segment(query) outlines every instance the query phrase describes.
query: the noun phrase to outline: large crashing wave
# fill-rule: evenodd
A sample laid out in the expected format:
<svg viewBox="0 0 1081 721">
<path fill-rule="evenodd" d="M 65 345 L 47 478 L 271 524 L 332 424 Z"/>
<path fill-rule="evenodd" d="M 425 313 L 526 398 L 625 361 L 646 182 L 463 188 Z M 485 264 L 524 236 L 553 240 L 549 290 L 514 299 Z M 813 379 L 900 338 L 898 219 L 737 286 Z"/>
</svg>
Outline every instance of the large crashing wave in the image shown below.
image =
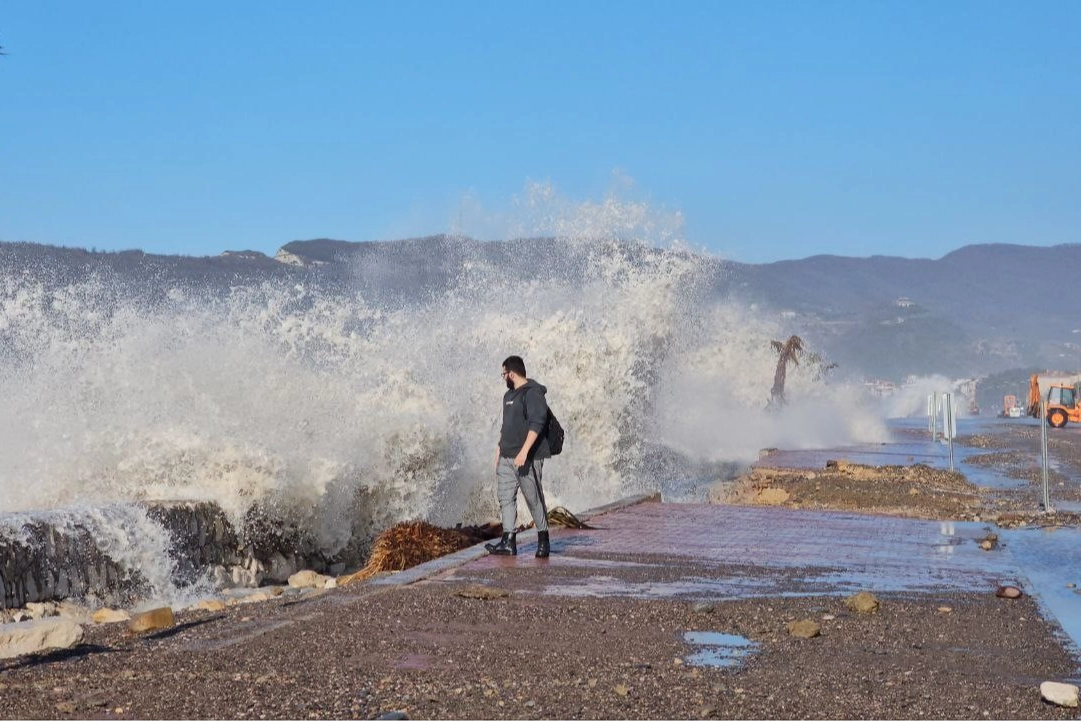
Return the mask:
<svg viewBox="0 0 1081 721">
<path fill-rule="evenodd" d="M 856 391 L 817 383 L 800 367 L 789 373 L 791 404 L 781 415 L 764 411 L 775 359 L 768 343 L 781 329 L 744 308 L 711 299 L 713 259 L 684 250 L 651 248 L 639 243 L 586 240 L 560 244 L 562 258 L 531 260 L 532 264 L 559 263 L 579 270 L 562 278 L 479 262 L 464 262 L 451 288 L 389 307 L 340 289 L 268 281 L 217 292 L 165 287 L 154 302 L 126 291 L 123 279 L 105 275 L 54 286 L 24 275 L 0 279 L 0 509 L 18 511 L 162 500 L 212 500 L 238 521 L 255 505 L 301 525 L 331 554 L 345 546 L 361 525 L 370 532 L 410 517 L 446 524 L 496 518 L 493 473 L 502 387 L 499 362 L 510 353 L 524 356 L 530 375 L 549 387 L 548 399 L 569 434 L 564 453 L 545 468 L 549 502 L 581 510 L 638 491 L 659 488 L 674 474 L 700 474 L 713 463 L 750 460 L 765 446 L 809 446 L 881 439 L 883 422 L 859 410 Z"/>
</svg>

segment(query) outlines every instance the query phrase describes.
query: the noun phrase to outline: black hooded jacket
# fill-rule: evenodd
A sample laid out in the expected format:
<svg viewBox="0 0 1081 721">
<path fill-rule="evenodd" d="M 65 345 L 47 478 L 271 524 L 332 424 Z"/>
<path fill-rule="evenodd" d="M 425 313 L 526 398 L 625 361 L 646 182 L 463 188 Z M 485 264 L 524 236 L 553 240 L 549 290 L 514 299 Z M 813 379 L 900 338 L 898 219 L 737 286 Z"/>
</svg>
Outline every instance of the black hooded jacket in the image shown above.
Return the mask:
<svg viewBox="0 0 1081 721">
<path fill-rule="evenodd" d="M 524 445 L 528 431 L 533 430 L 538 433 L 538 438 L 531 450 L 530 457 L 534 459 L 543 459 L 550 458 L 551 454 L 546 434 L 549 412 L 545 396 L 547 388 L 529 378 L 520 388 L 508 390 L 503 399 L 503 416 L 499 444 L 500 457 L 515 458 Z"/>
</svg>

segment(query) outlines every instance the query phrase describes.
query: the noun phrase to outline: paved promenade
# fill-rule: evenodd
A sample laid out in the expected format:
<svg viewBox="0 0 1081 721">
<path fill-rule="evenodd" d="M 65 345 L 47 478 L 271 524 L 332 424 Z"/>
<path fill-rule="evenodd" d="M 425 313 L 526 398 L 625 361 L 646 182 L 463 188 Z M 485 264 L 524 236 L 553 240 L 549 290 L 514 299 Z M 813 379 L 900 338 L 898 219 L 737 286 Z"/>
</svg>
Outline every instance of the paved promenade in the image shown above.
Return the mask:
<svg viewBox="0 0 1081 721">
<path fill-rule="evenodd" d="M 1009 552 L 985 552 L 977 545 L 988 532 L 987 524 L 926 521 L 847 513 L 789 510 L 780 508 L 643 503 L 596 519 L 597 530 L 558 530 L 554 535 L 552 559 L 533 559 L 534 545 L 524 544 L 519 559 L 484 556 L 435 580 L 483 579 L 496 568 L 544 566 L 549 574 L 529 576 L 543 582 L 542 592 L 562 595 L 628 596 L 638 598 L 677 598 L 700 601 L 796 594 L 849 594 L 866 589 L 889 592 L 987 591 L 1003 584 L 1019 584 L 1019 567 Z"/>
<path fill-rule="evenodd" d="M 1023 587 L 1039 601 L 1044 617 L 1061 627 L 1071 650 L 1081 649 L 1081 530 L 1070 527 L 1005 531 L 984 523 L 922 520 L 839 512 L 821 512 L 762 507 L 651 503 L 645 502 L 597 518 L 597 530 L 559 530 L 554 535 L 552 559 L 540 560 L 531 557 L 536 545 L 522 544 L 520 558 L 484 556 L 433 577 L 432 582 L 467 581 L 485 582 L 499 569 L 545 567 L 546 575 L 530 574 L 530 590 L 561 596 L 660 598 L 707 601 L 786 596 L 844 596 L 864 590 L 921 595 L 931 598 L 953 591 L 986 593 L 1006 584 Z M 1002 540 L 991 552 L 979 545 L 992 532 Z"/>
</svg>

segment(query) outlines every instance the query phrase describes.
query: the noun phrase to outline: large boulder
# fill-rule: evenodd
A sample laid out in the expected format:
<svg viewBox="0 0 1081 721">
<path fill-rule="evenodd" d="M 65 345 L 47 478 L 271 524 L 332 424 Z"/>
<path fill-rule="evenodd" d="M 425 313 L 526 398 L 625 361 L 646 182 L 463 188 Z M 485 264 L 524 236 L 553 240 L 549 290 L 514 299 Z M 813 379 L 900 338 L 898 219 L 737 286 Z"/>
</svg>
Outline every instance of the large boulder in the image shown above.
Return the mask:
<svg viewBox="0 0 1081 721">
<path fill-rule="evenodd" d="M 223 601 L 215 599 L 206 599 L 195 604 L 191 609 L 210 612 L 218 612 L 222 611 L 226 608 L 226 604 Z"/>
<path fill-rule="evenodd" d="M 1009 585 L 1004 585 L 996 589 L 996 596 L 1001 598 L 1012 599 L 1016 599 L 1021 597 L 1024 595 L 1021 589 L 1015 586 Z"/>
<path fill-rule="evenodd" d="M 788 623 L 787 628 L 789 635 L 795 637 L 808 639 L 818 637 L 821 632 L 821 625 L 812 620 L 806 619 Z"/>
<path fill-rule="evenodd" d="M 62 601 L 56 606 L 57 615 L 64 618 L 67 618 L 81 624 L 92 622 L 92 613 L 90 609 L 84 606 L 67 601 Z"/>
<path fill-rule="evenodd" d="M 127 611 L 103 608 L 94 612 L 91 617 L 94 623 L 101 624 L 121 622 L 130 620 L 131 616 Z"/>
<path fill-rule="evenodd" d="M 864 614 L 875 613 L 880 609 L 880 602 L 876 596 L 869 592 L 864 591 L 853 595 L 845 600 L 846 607 L 853 611 Z"/>
<path fill-rule="evenodd" d="M 163 607 L 145 612 L 131 619 L 128 624 L 129 631 L 137 634 L 150 632 L 173 627 L 175 624 L 175 618 L 171 607 Z"/>
<path fill-rule="evenodd" d="M 1046 701 L 1059 706 L 1071 708 L 1075 708 L 1079 706 L 1079 687 L 1075 685 L 1071 684 L 1048 681 L 1042 683 L 1040 687 L 1041 695 Z"/>
<path fill-rule="evenodd" d="M 282 587 L 273 586 L 254 590 L 250 593 L 238 597 L 239 603 L 253 603 L 271 600 L 283 595 L 284 591 Z"/>
<path fill-rule="evenodd" d="M 64 618 L 50 618 L 39 620 L 0 625 L 0 659 L 12 658 L 23 655 L 54 649 L 68 649 L 80 643 L 84 635 L 83 627 L 71 620 Z"/>
<path fill-rule="evenodd" d="M 291 575 L 288 579 L 288 583 L 290 587 L 299 588 L 322 588 L 326 587 L 331 578 L 311 570 L 303 570 Z"/>
<path fill-rule="evenodd" d="M 782 488 L 763 488 L 755 497 L 755 502 L 764 505 L 782 505 L 790 499 L 790 494 Z"/>
<path fill-rule="evenodd" d="M 26 611 L 30 613 L 31 617 L 36 620 L 48 617 L 53 617 L 59 615 L 57 611 L 57 604 L 50 602 L 44 602 L 38 603 L 30 602 L 25 605 Z"/>
<path fill-rule="evenodd" d="M 297 564 L 294 557 L 286 558 L 282 553 L 275 553 L 269 559 L 265 573 L 265 578 L 276 583 L 286 582 L 290 576 L 297 572 Z"/>
</svg>

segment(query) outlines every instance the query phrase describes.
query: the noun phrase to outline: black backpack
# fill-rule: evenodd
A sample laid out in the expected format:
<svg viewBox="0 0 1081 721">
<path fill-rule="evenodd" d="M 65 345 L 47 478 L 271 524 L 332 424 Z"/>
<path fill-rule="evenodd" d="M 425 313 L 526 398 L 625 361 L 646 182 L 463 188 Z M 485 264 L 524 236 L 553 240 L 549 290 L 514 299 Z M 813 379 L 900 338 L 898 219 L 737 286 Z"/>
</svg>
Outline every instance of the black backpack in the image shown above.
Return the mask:
<svg viewBox="0 0 1081 721">
<path fill-rule="evenodd" d="M 545 432 L 548 442 L 551 455 L 554 456 L 560 454 L 563 449 L 565 434 L 564 430 L 555 416 L 549 407 L 549 417 Z"/>
<path fill-rule="evenodd" d="M 566 433 L 549 406 L 548 419 L 545 426 L 544 435 L 548 442 L 549 446 L 549 450 L 552 456 L 558 455 L 562 452 Z M 523 413 L 525 410 L 525 406 L 523 402 Z"/>
</svg>

